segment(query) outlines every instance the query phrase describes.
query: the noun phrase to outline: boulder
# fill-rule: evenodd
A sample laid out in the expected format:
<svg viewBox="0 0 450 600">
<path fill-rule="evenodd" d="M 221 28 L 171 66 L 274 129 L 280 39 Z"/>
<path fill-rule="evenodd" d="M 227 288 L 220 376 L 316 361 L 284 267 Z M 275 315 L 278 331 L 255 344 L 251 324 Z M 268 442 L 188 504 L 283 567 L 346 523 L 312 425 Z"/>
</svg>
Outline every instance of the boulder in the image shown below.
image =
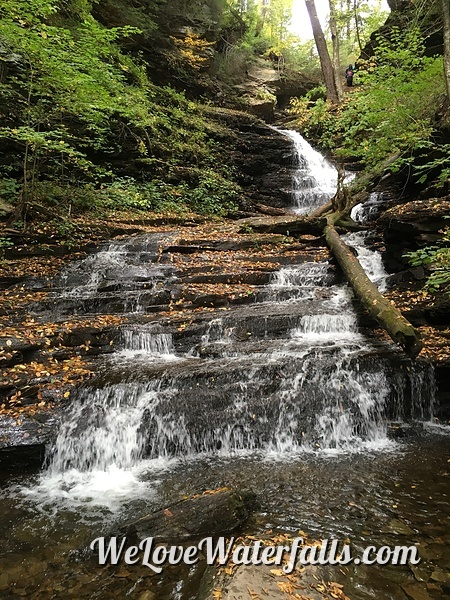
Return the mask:
<svg viewBox="0 0 450 600">
<path fill-rule="evenodd" d="M 404 257 L 405 253 L 429 245 L 435 245 L 442 237 L 442 230 L 450 224 L 446 218 L 450 213 L 450 197 L 445 198 L 434 198 L 422 200 L 417 200 L 394 206 L 382 213 L 378 220 L 378 224 L 383 231 L 386 250 L 384 257 L 387 268 L 391 271 L 402 271 L 409 263 Z"/>
</svg>

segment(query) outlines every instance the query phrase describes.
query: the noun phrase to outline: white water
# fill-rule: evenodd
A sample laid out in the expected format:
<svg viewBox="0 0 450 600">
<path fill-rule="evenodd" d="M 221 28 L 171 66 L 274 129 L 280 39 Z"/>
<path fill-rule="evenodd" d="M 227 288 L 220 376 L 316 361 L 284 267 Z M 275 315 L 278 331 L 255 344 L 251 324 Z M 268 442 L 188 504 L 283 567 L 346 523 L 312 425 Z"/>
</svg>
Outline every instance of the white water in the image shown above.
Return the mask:
<svg viewBox="0 0 450 600">
<path fill-rule="evenodd" d="M 308 262 L 297 266 L 285 267 L 275 272 L 271 285 L 274 287 L 287 287 L 289 288 L 301 286 L 315 286 L 323 284 L 325 282 L 327 273 L 329 267 L 328 263 L 320 263 Z"/>
<path fill-rule="evenodd" d="M 124 367 L 124 382 L 82 389 L 64 417 L 48 470 L 42 477 L 38 486 L 27 493 L 37 497 L 77 504 L 83 503 L 101 505 L 113 510 L 126 498 L 150 496 L 155 486 L 145 482 L 144 472 L 149 469 L 164 468 L 173 457 L 195 457 L 205 453 L 224 456 L 257 451 L 266 457 L 288 460 L 295 454 L 305 452 L 335 453 L 385 449 L 396 446 L 387 438 L 385 411 L 387 402 L 393 394 L 401 406 L 404 388 L 411 388 L 414 403 L 421 405 L 427 382 L 425 374 L 406 371 L 393 377 L 388 371 L 388 363 L 376 358 L 360 363 L 365 354 L 372 352 L 372 341 L 361 334 L 348 286 L 330 286 L 334 278 L 329 263 L 302 263 L 280 269 L 267 287 L 267 300 L 264 304 L 265 315 L 277 314 L 281 305 L 289 304 L 292 320 L 298 322 L 283 338 L 270 340 L 271 329 L 246 333 L 246 321 L 240 321 L 238 309 L 226 316 L 209 320 L 200 339 L 200 346 L 207 349 L 211 344 L 219 348 L 214 359 L 192 359 L 193 351 L 182 354 L 176 351 L 176 340 L 172 334 L 155 331 L 152 327 L 135 325 L 122 329 L 122 349 L 110 359 L 112 369 L 123 357 L 132 365 L 139 359 L 135 382 Z M 294 179 L 295 211 L 305 213 L 328 200 L 335 192 L 336 170 L 296 132 L 284 132 L 294 141 L 298 167 Z M 81 290 L 73 273 L 69 270 L 73 287 L 68 294 L 94 293 L 103 280 L 115 280 L 130 266 L 125 244 L 88 258 L 81 271 L 91 271 L 88 281 Z M 357 250 L 359 259 L 372 280 L 383 290 L 386 276 L 380 255 L 365 247 L 365 233 L 347 235 L 346 241 Z M 160 378 L 148 380 L 142 374 L 149 363 L 163 366 Z M 152 277 L 156 268 L 135 271 L 131 260 L 131 274 L 136 277 Z M 244 342 L 255 334 L 261 335 L 260 344 L 249 350 Z M 242 346 L 235 345 L 238 328 Z"/>
<path fill-rule="evenodd" d="M 301 214 L 305 214 L 317 207 L 329 201 L 336 192 L 337 180 L 337 171 L 335 167 L 309 144 L 298 132 L 290 130 L 281 131 L 292 140 L 294 147 L 294 165 L 296 168 L 293 179 L 293 192 L 292 190 L 294 212 Z"/>
<path fill-rule="evenodd" d="M 61 282 L 63 289 L 63 295 L 68 298 L 75 297 L 75 298 L 82 297 L 88 298 L 93 296 L 97 293 L 99 286 L 113 274 L 115 276 L 123 270 L 126 257 L 126 247 L 122 244 L 113 242 L 104 249 L 94 254 L 90 255 L 81 262 L 73 263 L 66 268 L 61 277 Z M 143 270 L 139 269 L 139 275 L 144 275 Z"/>
<path fill-rule="evenodd" d="M 330 314 L 324 313 L 312 315 L 306 315 L 302 317 L 299 327 L 291 332 L 292 338 L 301 338 L 306 341 L 313 343 L 317 341 L 321 342 L 330 340 L 336 343 L 345 340 L 352 340 L 359 339 L 356 314 L 350 312 L 347 314 Z"/>
<path fill-rule="evenodd" d="M 140 432 L 144 412 L 155 398 L 155 392 L 147 390 L 146 386 L 122 384 L 116 386 L 90 390 L 87 396 L 81 392 L 79 396 L 71 405 L 63 420 L 56 442 L 48 471 L 41 479 L 37 487 L 29 491 L 29 495 L 47 503 L 57 501 L 71 505 L 101 505 L 113 511 L 118 509 L 122 500 L 135 496 L 146 497 L 153 493 L 152 488 L 140 478 L 140 463 L 144 442 Z"/>
<path fill-rule="evenodd" d="M 345 242 L 356 250 L 358 259 L 370 280 L 377 285 L 380 292 L 386 291 L 386 280 L 389 275 L 384 266 L 380 253 L 370 249 L 364 244 L 367 236 L 367 232 L 356 232 L 354 233 L 348 234 L 343 238 Z"/>
<path fill-rule="evenodd" d="M 164 282 L 176 279 L 173 274 L 175 270 L 169 265 L 159 264 L 159 246 L 165 238 L 161 235 L 156 234 L 152 236 L 139 236 L 120 241 L 111 242 L 101 250 L 67 266 L 56 280 L 57 288 L 54 295 L 61 301 L 56 308 L 66 307 L 69 314 L 81 307 L 76 304 L 82 299 L 81 312 L 121 312 L 138 313 L 145 312 L 145 304 L 153 301 L 152 294 L 157 294 Z M 171 238 L 169 232 L 166 237 Z"/>
<path fill-rule="evenodd" d="M 358 204 L 352 208 L 350 215 L 353 220 L 357 222 L 365 225 L 378 216 L 382 209 L 384 198 L 382 193 L 375 192 L 370 194 L 368 199 L 366 202 Z"/>
<path fill-rule="evenodd" d="M 114 355 L 113 358 L 122 359 L 139 359 L 159 361 L 171 361 L 180 359 L 175 352 L 172 334 L 164 333 L 157 333 L 143 327 L 136 326 L 122 330 L 123 344 L 123 349 Z"/>
</svg>

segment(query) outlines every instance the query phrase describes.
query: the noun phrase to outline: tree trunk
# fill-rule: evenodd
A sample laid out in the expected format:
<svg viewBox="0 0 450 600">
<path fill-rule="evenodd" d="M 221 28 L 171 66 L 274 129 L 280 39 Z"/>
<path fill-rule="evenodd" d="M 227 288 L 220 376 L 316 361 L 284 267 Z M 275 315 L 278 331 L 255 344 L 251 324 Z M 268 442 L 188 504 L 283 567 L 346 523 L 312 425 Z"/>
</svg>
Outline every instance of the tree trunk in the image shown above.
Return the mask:
<svg viewBox="0 0 450 600">
<path fill-rule="evenodd" d="M 327 99 L 335 104 L 339 104 L 339 95 L 336 86 L 333 65 L 328 50 L 326 42 L 320 22 L 318 18 L 314 0 L 305 0 L 306 7 L 310 18 L 311 24 L 316 45 L 320 60 L 323 75 L 327 92 Z"/>
<path fill-rule="evenodd" d="M 339 100 L 341 102 L 343 94 L 339 50 L 339 37 L 337 27 L 335 0 L 329 0 L 330 16 L 330 21 L 329 21 L 332 40 L 333 54 L 333 67 L 334 71 L 335 85 Z"/>
<path fill-rule="evenodd" d="M 444 33 L 444 69 L 446 82 L 447 92 L 448 99 L 450 100 L 450 0 L 442 0 L 443 13 Z"/>
<path fill-rule="evenodd" d="M 347 41 L 350 41 L 351 33 L 351 0 L 347 0 L 347 12 L 346 21 L 347 19 L 346 26 L 346 35 Z"/>
<path fill-rule="evenodd" d="M 355 27 L 356 35 L 360 53 L 362 53 L 363 49 L 362 43 L 361 41 L 359 25 L 358 14 L 359 5 L 357 0 L 354 0 L 354 13 Z"/>
<path fill-rule="evenodd" d="M 422 348 L 419 333 L 403 316 L 400 311 L 385 298 L 378 290 L 375 284 L 370 281 L 359 262 L 350 249 L 341 239 L 330 218 L 328 224 L 324 230 L 326 240 L 330 249 L 337 260 L 355 293 L 370 314 L 385 330 L 395 343 L 399 344 L 410 357 L 415 358 Z"/>
</svg>

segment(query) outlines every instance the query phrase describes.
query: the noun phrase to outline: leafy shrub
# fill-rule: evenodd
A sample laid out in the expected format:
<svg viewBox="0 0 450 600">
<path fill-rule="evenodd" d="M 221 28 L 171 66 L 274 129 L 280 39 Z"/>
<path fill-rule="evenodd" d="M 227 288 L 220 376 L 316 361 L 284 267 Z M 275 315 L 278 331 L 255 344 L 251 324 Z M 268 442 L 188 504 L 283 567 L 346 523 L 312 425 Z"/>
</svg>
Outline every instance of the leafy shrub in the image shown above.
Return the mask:
<svg viewBox="0 0 450 600">
<path fill-rule="evenodd" d="M 412 266 L 425 266 L 431 272 L 426 283 L 426 289 L 431 292 L 435 292 L 450 283 L 450 229 L 446 229 L 442 240 L 439 246 L 431 246 L 412 252 L 405 254 Z"/>
<path fill-rule="evenodd" d="M 198 186 L 187 192 L 186 201 L 192 209 L 201 214 L 223 216 L 230 212 L 237 210 L 240 189 L 237 185 L 213 171 L 209 169 L 204 172 L 200 177 Z"/>
<path fill-rule="evenodd" d="M 413 28 L 404 32 L 394 28 L 390 40 L 379 38 L 375 57 L 360 66 L 356 73 L 360 85 L 346 95 L 342 104 L 337 107 L 321 99 L 309 104 L 305 100 L 293 101 L 291 112 L 298 117 L 300 125 L 307 134 L 317 138 L 323 146 L 331 149 L 345 160 L 346 157 L 357 157 L 368 167 L 374 166 L 395 153 L 408 157 L 422 147 L 423 143 L 429 141 L 432 134 L 435 109 L 444 93 L 444 83 L 442 57 L 425 57 L 424 45 L 418 30 Z M 402 167 L 399 161 L 397 168 Z"/>
</svg>

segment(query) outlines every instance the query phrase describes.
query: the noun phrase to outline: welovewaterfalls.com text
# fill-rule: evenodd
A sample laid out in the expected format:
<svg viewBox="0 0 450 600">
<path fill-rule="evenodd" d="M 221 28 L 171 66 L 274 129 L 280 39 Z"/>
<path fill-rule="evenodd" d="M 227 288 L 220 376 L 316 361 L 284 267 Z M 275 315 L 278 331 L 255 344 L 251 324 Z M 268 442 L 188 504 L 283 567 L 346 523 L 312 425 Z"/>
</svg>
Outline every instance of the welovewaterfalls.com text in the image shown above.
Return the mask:
<svg viewBox="0 0 450 600">
<path fill-rule="evenodd" d="M 161 573 L 164 565 L 173 565 L 182 564 L 193 565 L 205 558 L 208 565 L 224 565 L 230 562 L 236 565 L 274 565 L 282 567 L 286 574 L 292 573 L 296 565 L 335 565 L 360 564 L 395 565 L 416 564 L 420 563 L 417 546 L 383 546 L 379 547 L 369 546 L 358 556 L 353 557 L 350 544 L 342 544 L 337 540 L 323 539 L 320 545 L 306 545 L 302 537 L 293 538 L 291 545 L 268 545 L 258 540 L 249 545 L 237 545 L 235 538 L 216 538 L 208 537 L 201 540 L 195 545 L 185 546 L 176 546 L 158 545 L 152 537 L 145 538 L 137 545 L 127 545 L 126 538 L 110 537 L 112 538 L 98 537 L 90 545 L 91 550 L 98 553 L 99 564 L 118 564 L 121 560 L 128 565 L 138 564 L 147 567 L 156 573 Z"/>
</svg>

